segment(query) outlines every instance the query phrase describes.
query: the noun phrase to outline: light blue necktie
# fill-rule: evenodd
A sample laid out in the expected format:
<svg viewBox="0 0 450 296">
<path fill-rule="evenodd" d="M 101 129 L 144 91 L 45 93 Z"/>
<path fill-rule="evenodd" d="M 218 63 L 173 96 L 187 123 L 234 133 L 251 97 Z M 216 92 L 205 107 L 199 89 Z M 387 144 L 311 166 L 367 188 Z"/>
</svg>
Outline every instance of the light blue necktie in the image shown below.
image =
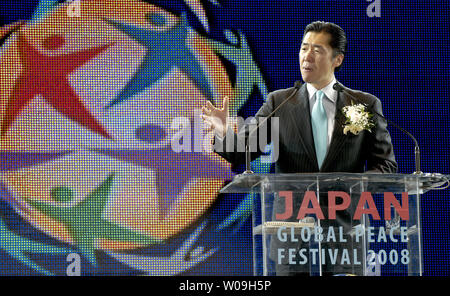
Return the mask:
<svg viewBox="0 0 450 296">
<path fill-rule="evenodd" d="M 324 160 L 327 150 L 328 124 L 327 119 L 327 115 L 323 105 L 323 101 L 324 93 L 320 90 L 316 92 L 316 100 L 311 113 L 312 128 L 317 159 L 319 168 L 320 168 Z"/>
</svg>

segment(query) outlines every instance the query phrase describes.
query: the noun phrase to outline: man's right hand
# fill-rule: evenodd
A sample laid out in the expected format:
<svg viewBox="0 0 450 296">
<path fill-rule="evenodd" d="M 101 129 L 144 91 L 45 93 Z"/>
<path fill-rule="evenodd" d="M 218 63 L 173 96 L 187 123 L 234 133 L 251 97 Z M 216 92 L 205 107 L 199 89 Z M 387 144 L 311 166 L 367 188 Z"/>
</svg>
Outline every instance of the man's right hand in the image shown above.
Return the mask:
<svg viewBox="0 0 450 296">
<path fill-rule="evenodd" d="M 210 101 L 207 101 L 207 105 L 202 107 L 202 113 L 201 117 L 206 124 L 212 129 L 214 130 L 216 135 L 223 138 L 226 134 L 228 127 L 229 107 L 229 98 L 224 96 L 223 103 L 223 108 L 218 108 L 214 107 Z"/>
</svg>

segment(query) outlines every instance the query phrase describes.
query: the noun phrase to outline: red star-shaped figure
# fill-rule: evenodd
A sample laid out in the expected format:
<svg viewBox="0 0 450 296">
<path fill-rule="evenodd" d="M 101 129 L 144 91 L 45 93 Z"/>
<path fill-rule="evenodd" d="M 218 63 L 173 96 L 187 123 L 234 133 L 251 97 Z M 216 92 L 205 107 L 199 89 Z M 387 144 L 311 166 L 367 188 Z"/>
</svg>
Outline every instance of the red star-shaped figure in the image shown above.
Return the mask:
<svg viewBox="0 0 450 296">
<path fill-rule="evenodd" d="M 84 105 L 81 99 L 72 88 L 67 80 L 67 76 L 85 63 L 106 50 L 112 44 L 95 47 L 68 54 L 57 56 L 48 56 L 43 54 L 33 47 L 19 31 L 18 34 L 18 48 L 19 54 L 23 67 L 23 71 L 17 80 L 15 85 L 8 100 L 3 120 L 1 124 L 1 136 L 4 136 L 14 121 L 23 109 L 35 96 L 40 94 L 47 102 L 59 112 L 75 122 L 108 139 L 111 137 L 105 129 L 95 118 Z M 44 40 L 43 45 L 45 49 L 54 50 L 60 48 L 64 45 L 64 38 L 58 35 L 54 35 Z"/>
</svg>

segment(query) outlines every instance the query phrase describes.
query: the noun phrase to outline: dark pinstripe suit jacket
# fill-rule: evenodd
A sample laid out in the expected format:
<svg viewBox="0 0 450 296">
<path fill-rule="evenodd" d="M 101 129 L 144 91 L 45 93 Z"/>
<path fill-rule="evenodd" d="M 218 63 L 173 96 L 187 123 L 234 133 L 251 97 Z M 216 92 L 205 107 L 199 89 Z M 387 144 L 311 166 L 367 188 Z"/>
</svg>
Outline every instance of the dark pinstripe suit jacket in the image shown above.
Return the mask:
<svg viewBox="0 0 450 296">
<path fill-rule="evenodd" d="M 318 167 L 311 124 L 309 98 L 306 85 L 303 85 L 295 96 L 283 105 L 274 115 L 279 118 L 279 158 L 275 165 L 275 173 L 303 173 L 326 172 L 350 172 L 357 173 L 365 171 L 387 173 L 395 173 L 397 168 L 390 136 L 387 130 L 387 125 L 385 120 L 376 115 L 372 117 L 375 124 L 371 132 L 363 131 L 356 135 L 350 133 L 343 135 L 343 126 L 345 122 L 345 117 L 341 111 L 343 107 L 352 104 L 352 99 L 346 94 L 342 92 L 338 94 L 336 105 L 335 125 L 330 145 L 321 168 Z M 255 117 L 266 117 L 293 92 L 295 88 L 287 88 L 270 93 L 266 102 L 257 113 Z M 322 227 L 333 226 L 342 226 L 348 231 L 352 226 L 352 215 L 355 205 L 353 201 L 352 204 L 347 211 L 339 211 L 335 220 L 326 220 L 321 223 Z M 215 145 L 224 152 L 216 152 L 234 165 L 245 163 L 245 153 L 239 152 L 226 152 L 225 146 L 228 136 L 221 141 L 217 138 Z M 348 92 L 368 105 L 370 109 L 382 114 L 381 100 L 370 94 L 345 88 Z M 301 244 L 290 242 L 285 243 L 272 239 L 270 245 L 270 258 L 277 262 L 277 249 L 300 248 Z M 272 214 L 284 212 L 284 200 L 276 198 L 273 203 L 274 210 Z M 327 198 L 322 198 L 321 203 L 322 209 L 327 216 Z M 294 272 L 307 272 L 310 266 L 301 266 Z M 236 151 L 237 135 L 234 133 L 234 151 Z M 252 159 L 258 157 L 262 152 L 252 153 Z M 280 261 L 291 268 L 288 264 L 287 257 Z M 299 207 L 301 200 L 297 198 L 295 208 Z M 349 247 L 343 244 L 334 247 L 345 248 Z M 241 136 L 245 135 L 245 129 L 241 129 Z M 295 214 L 289 221 L 295 221 Z"/>
<path fill-rule="evenodd" d="M 350 133 L 343 135 L 343 127 L 345 118 L 341 111 L 344 106 L 351 105 L 352 99 L 343 92 L 339 93 L 336 104 L 335 125 L 330 145 L 321 168 L 318 167 L 312 132 L 308 93 L 305 83 L 295 96 L 280 108 L 273 116 L 279 117 L 279 158 L 275 165 L 275 173 L 303 173 L 326 172 L 352 172 L 357 173 L 366 171 L 386 173 L 395 173 L 397 168 L 390 136 L 387 127 L 386 121 L 375 114 L 373 120 L 375 124 L 371 132 L 363 131 L 356 135 Z M 270 93 L 265 104 L 260 108 L 255 117 L 266 117 L 295 90 L 293 88 L 283 89 Z M 216 147 L 222 147 L 222 152 L 215 151 L 234 165 L 245 163 L 245 154 L 241 152 L 226 152 L 225 145 L 227 137 L 222 141 L 216 139 Z M 345 88 L 351 95 L 358 98 L 380 114 L 382 114 L 381 102 L 378 98 L 370 94 Z M 252 159 L 258 157 L 262 152 L 252 153 Z M 236 151 L 236 137 L 234 142 Z"/>
</svg>

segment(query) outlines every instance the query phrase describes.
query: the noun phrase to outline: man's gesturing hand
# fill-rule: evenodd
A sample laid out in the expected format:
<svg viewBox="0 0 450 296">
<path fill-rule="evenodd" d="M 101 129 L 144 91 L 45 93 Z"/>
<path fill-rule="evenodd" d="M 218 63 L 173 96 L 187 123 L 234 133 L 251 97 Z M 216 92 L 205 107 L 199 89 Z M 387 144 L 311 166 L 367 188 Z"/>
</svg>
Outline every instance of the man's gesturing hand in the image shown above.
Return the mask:
<svg viewBox="0 0 450 296">
<path fill-rule="evenodd" d="M 228 126 L 229 98 L 224 96 L 223 103 L 223 108 L 217 108 L 212 105 L 208 100 L 206 106 L 202 106 L 202 113 L 201 117 L 208 126 L 214 130 L 217 136 L 224 137 L 226 133 Z"/>
</svg>

